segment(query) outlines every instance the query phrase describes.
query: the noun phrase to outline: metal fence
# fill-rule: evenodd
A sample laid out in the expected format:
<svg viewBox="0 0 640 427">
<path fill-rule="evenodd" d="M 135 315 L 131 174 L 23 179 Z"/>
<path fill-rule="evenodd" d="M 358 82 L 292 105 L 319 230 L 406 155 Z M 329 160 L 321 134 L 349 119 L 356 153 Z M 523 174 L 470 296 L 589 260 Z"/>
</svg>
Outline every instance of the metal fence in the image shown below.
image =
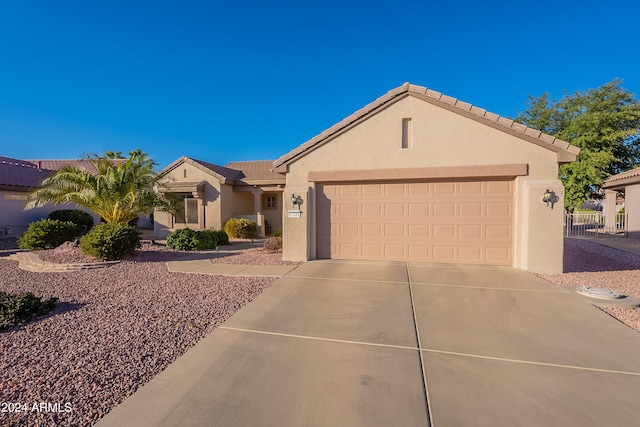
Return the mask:
<svg viewBox="0 0 640 427">
<path fill-rule="evenodd" d="M 627 237 L 627 215 L 623 213 L 619 213 L 615 215 L 615 222 L 612 224 L 605 224 L 605 215 L 601 212 L 576 212 L 565 214 L 565 223 L 564 225 L 566 237 Z"/>
</svg>

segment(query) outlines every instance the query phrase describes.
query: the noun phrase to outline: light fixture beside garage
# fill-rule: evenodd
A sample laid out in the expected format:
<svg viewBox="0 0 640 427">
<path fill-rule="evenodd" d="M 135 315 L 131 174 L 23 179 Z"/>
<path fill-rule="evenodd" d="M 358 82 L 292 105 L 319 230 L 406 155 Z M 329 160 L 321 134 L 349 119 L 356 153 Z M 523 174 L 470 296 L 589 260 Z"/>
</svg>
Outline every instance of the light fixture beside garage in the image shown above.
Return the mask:
<svg viewBox="0 0 640 427">
<path fill-rule="evenodd" d="M 300 206 L 303 202 L 301 196 L 299 195 L 292 194 L 291 197 L 291 202 L 293 206 L 294 210 L 289 210 L 287 214 L 288 218 L 301 218 L 302 211 L 301 213 L 300 208 Z"/>
<path fill-rule="evenodd" d="M 547 188 L 543 196 L 543 197 L 542 201 L 546 203 L 547 206 L 551 205 L 551 209 L 553 209 L 554 204 L 559 200 L 558 196 L 556 195 L 554 191 Z"/>
<path fill-rule="evenodd" d="M 299 195 L 297 196 L 294 194 L 292 194 L 291 197 L 291 201 L 294 208 L 295 210 L 296 206 L 299 210 L 300 205 L 302 202 L 302 200 L 300 196 Z"/>
</svg>

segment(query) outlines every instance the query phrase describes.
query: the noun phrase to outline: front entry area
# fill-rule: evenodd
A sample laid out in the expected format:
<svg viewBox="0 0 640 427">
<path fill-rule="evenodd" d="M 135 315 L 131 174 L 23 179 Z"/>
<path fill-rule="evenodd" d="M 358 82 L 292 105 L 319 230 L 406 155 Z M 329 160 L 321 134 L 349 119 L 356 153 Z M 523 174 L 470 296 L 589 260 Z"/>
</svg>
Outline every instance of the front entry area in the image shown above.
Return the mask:
<svg viewBox="0 0 640 427">
<path fill-rule="evenodd" d="M 379 260 L 497 265 L 513 266 L 514 204 L 514 180 L 468 180 L 452 181 L 448 180 L 424 182 L 359 182 L 318 184 L 316 203 L 316 227 L 317 259 Z"/>
</svg>

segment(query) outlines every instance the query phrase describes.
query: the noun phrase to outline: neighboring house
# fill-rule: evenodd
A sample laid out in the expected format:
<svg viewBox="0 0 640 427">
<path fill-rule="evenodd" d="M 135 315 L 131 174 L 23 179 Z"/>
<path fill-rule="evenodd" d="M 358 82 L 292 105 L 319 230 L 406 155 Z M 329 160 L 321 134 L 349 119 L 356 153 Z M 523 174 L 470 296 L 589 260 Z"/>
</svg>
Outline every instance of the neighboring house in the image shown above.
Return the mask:
<svg viewBox="0 0 640 427">
<path fill-rule="evenodd" d="M 383 261 L 432 262 L 513 266 L 534 272 L 559 273 L 563 271 L 563 208 L 564 188 L 558 178 L 558 165 L 575 161 L 579 148 L 508 119 L 426 88 L 405 83 L 282 157 L 274 163 L 275 170 L 286 175 L 283 257 L 287 260 L 300 261 L 325 258 Z M 551 203 L 546 203 L 543 198 L 548 189 L 552 192 Z M 293 196 L 302 203 L 294 207 L 291 201 Z"/>
<path fill-rule="evenodd" d="M 602 187 L 605 191 L 605 225 L 615 225 L 616 204 L 616 200 L 618 192 L 625 192 L 625 200 L 624 204 L 627 217 L 627 226 L 628 236 L 632 238 L 640 239 L 640 167 L 609 177 L 604 182 Z"/>
<path fill-rule="evenodd" d="M 76 209 L 76 205 L 54 205 L 48 204 L 42 207 L 24 211 L 27 201 L 28 194 L 39 186 L 41 181 L 58 169 L 69 164 L 91 170 L 90 164 L 82 160 L 21 160 L 0 156 L 0 237 L 18 237 L 22 235 L 30 223 L 47 217 L 50 212 L 61 209 Z M 98 223 L 101 218 L 90 212 L 94 218 L 94 222 Z"/>
<path fill-rule="evenodd" d="M 241 217 L 250 219 L 257 223 L 259 236 L 265 236 L 282 227 L 282 196 L 286 177 L 273 171 L 273 160 L 234 162 L 222 166 L 184 156 L 174 162 L 160 172 L 166 178 L 165 185 L 161 190 L 177 194 L 184 199 L 183 211 L 176 215 L 158 211 L 154 213 L 154 233 L 157 238 L 165 238 L 173 230 L 182 228 L 203 229 L 222 229 L 227 221 L 233 217 Z"/>
</svg>

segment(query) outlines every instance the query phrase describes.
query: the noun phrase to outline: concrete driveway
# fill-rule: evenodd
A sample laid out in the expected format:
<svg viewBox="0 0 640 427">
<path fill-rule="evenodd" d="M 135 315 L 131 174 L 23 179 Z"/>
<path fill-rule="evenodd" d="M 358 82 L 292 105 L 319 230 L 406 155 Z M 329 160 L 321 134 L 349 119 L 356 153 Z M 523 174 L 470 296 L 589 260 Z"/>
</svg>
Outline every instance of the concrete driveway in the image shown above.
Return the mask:
<svg viewBox="0 0 640 427">
<path fill-rule="evenodd" d="M 424 264 L 314 261 L 294 269 L 103 419 L 98 426 L 430 426 L 569 426 L 637 425 L 640 411 L 640 335 L 594 307 L 571 290 L 560 288 L 518 269 Z"/>
</svg>

